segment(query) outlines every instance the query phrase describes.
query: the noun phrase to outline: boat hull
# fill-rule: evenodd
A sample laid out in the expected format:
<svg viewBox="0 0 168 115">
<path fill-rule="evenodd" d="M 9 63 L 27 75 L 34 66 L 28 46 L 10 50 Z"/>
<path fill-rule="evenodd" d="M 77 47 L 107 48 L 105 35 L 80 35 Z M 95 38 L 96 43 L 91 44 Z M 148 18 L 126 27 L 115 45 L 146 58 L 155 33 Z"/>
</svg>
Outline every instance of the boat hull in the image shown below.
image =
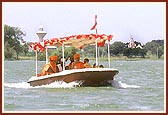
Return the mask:
<svg viewBox="0 0 168 115">
<path fill-rule="evenodd" d="M 63 81 L 67 83 L 69 83 L 75 81 L 81 81 L 81 82 L 80 86 L 87 87 L 93 87 L 106 86 L 110 85 L 109 81 L 114 79 L 114 77 L 117 73 L 118 75 L 118 70 L 111 69 L 99 68 L 89 68 L 91 69 L 86 69 L 70 70 L 66 70 L 62 72 L 46 76 L 42 76 L 40 77 L 32 76 L 34 77 L 33 81 L 31 78 L 28 82 L 32 86 L 37 86 L 44 85 L 52 83 L 56 81 Z"/>
</svg>

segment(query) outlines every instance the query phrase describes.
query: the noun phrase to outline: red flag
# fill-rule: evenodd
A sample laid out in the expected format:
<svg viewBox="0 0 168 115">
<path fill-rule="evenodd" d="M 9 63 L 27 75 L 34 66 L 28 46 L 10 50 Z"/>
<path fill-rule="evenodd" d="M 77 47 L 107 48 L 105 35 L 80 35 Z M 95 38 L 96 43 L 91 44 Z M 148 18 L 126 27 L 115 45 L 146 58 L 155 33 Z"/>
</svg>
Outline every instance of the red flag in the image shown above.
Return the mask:
<svg viewBox="0 0 168 115">
<path fill-rule="evenodd" d="M 97 15 L 95 15 L 95 23 L 91 29 L 89 30 L 92 30 L 96 28 L 97 24 Z"/>
</svg>

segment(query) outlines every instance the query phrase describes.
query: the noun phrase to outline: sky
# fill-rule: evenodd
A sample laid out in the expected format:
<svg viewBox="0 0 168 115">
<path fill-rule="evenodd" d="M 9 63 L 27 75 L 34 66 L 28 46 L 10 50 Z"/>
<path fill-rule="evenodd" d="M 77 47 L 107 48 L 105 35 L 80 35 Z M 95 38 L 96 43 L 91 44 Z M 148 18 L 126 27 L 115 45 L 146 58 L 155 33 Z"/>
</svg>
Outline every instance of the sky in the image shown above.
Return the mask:
<svg viewBox="0 0 168 115">
<path fill-rule="evenodd" d="M 153 40 L 162 40 L 166 38 L 166 2 L 133 2 L 135 3 L 127 2 L 50 2 L 46 3 L 40 2 L 2 2 L 2 19 L 3 23 L 13 27 L 19 27 L 22 31 L 26 33 L 24 40 L 28 42 L 33 42 L 38 41 L 38 37 L 36 33 L 39 29 L 39 26 L 43 26 L 47 33 L 44 38 L 45 39 L 64 37 L 73 35 L 86 34 L 96 33 L 95 30 L 90 30 L 94 23 L 94 18 L 97 14 L 97 26 L 98 34 L 102 34 L 113 35 L 112 43 L 118 41 L 125 42 L 125 43 L 130 41 L 131 36 L 135 39 L 133 40 L 140 42 L 144 44 Z"/>
</svg>

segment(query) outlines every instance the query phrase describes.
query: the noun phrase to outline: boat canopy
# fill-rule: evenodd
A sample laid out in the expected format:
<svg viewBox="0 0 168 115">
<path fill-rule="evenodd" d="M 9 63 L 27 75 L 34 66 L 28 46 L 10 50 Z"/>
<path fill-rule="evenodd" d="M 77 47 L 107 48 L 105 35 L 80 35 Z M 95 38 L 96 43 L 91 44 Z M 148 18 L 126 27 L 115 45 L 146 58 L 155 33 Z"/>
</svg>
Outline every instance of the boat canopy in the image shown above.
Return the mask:
<svg viewBox="0 0 168 115">
<path fill-rule="evenodd" d="M 113 35 L 109 35 L 103 34 L 100 35 L 96 34 L 83 34 L 81 35 L 73 35 L 71 36 L 58 38 L 46 39 L 42 42 L 38 42 L 32 43 L 31 42 L 30 47 L 34 50 L 42 52 L 46 49 L 47 46 L 56 46 L 64 44 L 64 46 L 73 46 L 73 47 L 82 49 L 85 45 L 92 44 L 96 44 L 97 42 L 97 46 L 103 47 L 106 41 L 110 42 L 111 39 L 112 41 Z"/>
</svg>

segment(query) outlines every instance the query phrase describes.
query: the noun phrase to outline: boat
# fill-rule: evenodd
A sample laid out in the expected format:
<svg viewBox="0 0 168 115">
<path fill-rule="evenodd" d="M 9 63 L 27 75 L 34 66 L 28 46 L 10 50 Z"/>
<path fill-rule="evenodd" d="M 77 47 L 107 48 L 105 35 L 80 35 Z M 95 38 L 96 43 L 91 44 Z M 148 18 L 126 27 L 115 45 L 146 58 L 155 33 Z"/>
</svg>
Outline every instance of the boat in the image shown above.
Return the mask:
<svg viewBox="0 0 168 115">
<path fill-rule="evenodd" d="M 78 85 L 85 87 L 93 87 L 106 86 L 110 86 L 111 84 L 111 80 L 115 79 L 113 78 L 118 72 L 119 71 L 115 69 L 105 68 L 86 68 L 84 69 L 79 69 L 65 70 L 61 72 L 49 75 L 38 77 L 34 76 L 29 79 L 28 83 L 30 83 L 30 86 L 36 86 L 45 85 L 58 81 L 63 81 L 67 83 L 74 82 L 74 81 L 77 82 L 81 83 Z"/>
<path fill-rule="evenodd" d="M 114 76 L 118 74 L 119 72 L 118 70 L 110 67 L 110 57 L 109 48 L 110 40 L 111 42 L 113 36 L 112 35 L 100 34 L 102 35 L 94 34 L 84 34 L 80 35 L 76 35 L 65 37 L 57 38 L 47 39 L 41 42 L 38 42 L 30 44 L 30 47 L 34 50 L 36 51 L 36 55 L 38 51 L 41 52 L 45 50 L 47 51 L 47 48 L 50 46 L 57 46 L 62 45 L 62 56 L 64 60 L 64 48 L 67 46 L 73 46 L 73 47 L 82 49 L 87 45 L 92 44 L 90 45 L 95 45 L 96 53 L 96 65 L 100 64 L 99 63 L 98 57 L 99 59 L 98 52 L 98 47 L 103 47 L 107 42 L 108 46 L 108 61 L 109 67 L 103 68 L 89 68 L 77 69 L 65 70 L 65 67 L 63 67 L 63 71 L 49 75 L 42 76 L 38 77 L 37 74 L 37 62 L 36 65 L 36 75 L 32 76 L 28 81 L 28 82 L 30 85 L 31 86 L 39 86 L 53 83 L 59 81 L 68 83 L 73 82 L 80 82 L 80 87 L 96 87 L 107 86 L 111 85 L 111 81 L 114 80 Z M 37 61 L 37 54 L 36 56 L 36 63 Z M 63 60 L 63 66 L 65 62 Z"/>
</svg>

